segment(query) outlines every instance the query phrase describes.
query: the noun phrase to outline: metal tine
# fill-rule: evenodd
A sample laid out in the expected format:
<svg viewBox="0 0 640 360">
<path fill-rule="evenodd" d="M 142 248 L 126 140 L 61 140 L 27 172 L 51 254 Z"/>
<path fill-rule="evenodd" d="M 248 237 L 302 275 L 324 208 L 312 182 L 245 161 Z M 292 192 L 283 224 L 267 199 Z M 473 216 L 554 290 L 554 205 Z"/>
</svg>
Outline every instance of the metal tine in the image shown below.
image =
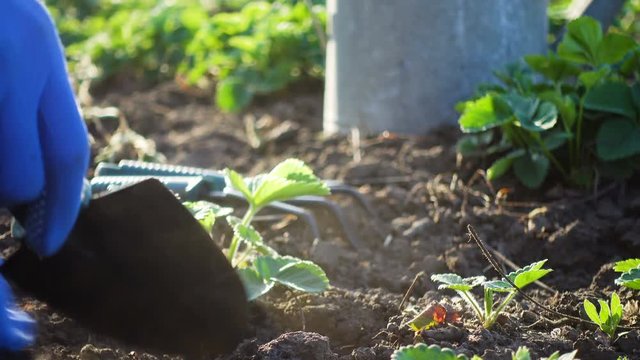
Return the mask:
<svg viewBox="0 0 640 360">
<path fill-rule="evenodd" d="M 332 193 L 341 193 L 352 197 L 362 206 L 369 215 L 375 218 L 377 215 L 373 207 L 366 197 L 355 188 L 351 186 L 339 182 L 334 180 L 325 180 Z"/>
<path fill-rule="evenodd" d="M 312 206 L 323 207 L 337 220 L 340 225 L 343 234 L 351 245 L 356 249 L 360 248 L 362 246 L 359 237 L 356 235 L 351 226 L 347 221 L 343 210 L 334 202 L 319 196 L 302 196 L 286 201 L 293 205 Z"/>
<path fill-rule="evenodd" d="M 265 208 L 275 210 L 282 213 L 289 213 L 294 215 L 304 221 L 310 230 L 314 239 L 321 240 L 321 234 L 315 216 L 308 210 L 289 204 L 282 202 L 273 202 Z M 227 189 L 223 192 L 212 192 L 208 194 L 214 198 L 222 198 L 229 197 L 246 202 L 245 197 L 239 192 L 234 190 Z"/>
</svg>

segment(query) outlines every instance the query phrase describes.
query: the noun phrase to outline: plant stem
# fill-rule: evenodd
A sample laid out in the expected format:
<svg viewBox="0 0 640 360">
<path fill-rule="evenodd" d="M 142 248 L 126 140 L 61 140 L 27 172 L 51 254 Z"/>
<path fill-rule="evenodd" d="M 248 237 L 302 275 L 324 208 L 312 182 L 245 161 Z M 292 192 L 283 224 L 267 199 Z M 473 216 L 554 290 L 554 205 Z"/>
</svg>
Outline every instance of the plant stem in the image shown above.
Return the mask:
<svg viewBox="0 0 640 360">
<path fill-rule="evenodd" d="M 460 290 L 456 291 L 463 299 L 467 301 L 467 303 L 471 306 L 481 322 L 484 322 L 485 318 L 479 305 L 475 299 L 466 291 L 458 291 Z"/>
<path fill-rule="evenodd" d="M 512 301 L 515 296 L 517 295 L 517 291 L 512 291 L 497 308 L 495 312 L 493 313 L 491 317 L 487 317 L 486 321 L 482 325 L 487 329 L 491 328 L 497 319 L 499 315 L 505 306 Z"/>
<path fill-rule="evenodd" d="M 581 162 L 581 151 L 582 129 L 583 125 L 584 105 L 584 101 L 585 95 L 580 100 L 579 104 L 578 115 L 576 123 L 576 129 L 575 150 L 574 148 L 575 156 L 575 161 L 576 161 L 573 165 L 576 169 Z"/>
<path fill-rule="evenodd" d="M 534 137 L 541 149 L 543 153 L 554 165 L 561 173 L 565 179 L 569 179 L 569 176 L 565 169 L 564 169 L 562 165 L 557 159 L 548 149 L 542 140 L 540 136 L 536 136 Z"/>
<path fill-rule="evenodd" d="M 239 236 L 234 234 L 228 252 L 227 257 L 232 266 L 235 267 L 234 260 L 237 251 L 241 240 Z M 241 220 L 241 225 L 248 226 L 259 209 L 255 209 L 251 204 L 249 208 Z"/>
</svg>

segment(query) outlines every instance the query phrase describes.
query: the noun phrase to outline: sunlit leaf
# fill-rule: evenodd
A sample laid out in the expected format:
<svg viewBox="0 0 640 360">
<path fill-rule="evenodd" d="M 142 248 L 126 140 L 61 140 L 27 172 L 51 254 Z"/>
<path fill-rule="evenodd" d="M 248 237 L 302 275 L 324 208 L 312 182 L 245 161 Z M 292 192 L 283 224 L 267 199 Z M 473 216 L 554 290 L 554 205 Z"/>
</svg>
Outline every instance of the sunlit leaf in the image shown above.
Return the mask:
<svg viewBox="0 0 640 360">
<path fill-rule="evenodd" d="M 522 346 L 517 349 L 517 350 L 512 356 L 512 360 L 531 360 L 530 352 L 529 352 L 528 348 Z"/>
<path fill-rule="evenodd" d="M 217 217 L 223 217 L 228 215 L 232 213 L 233 209 L 226 207 L 222 207 L 216 204 L 206 201 L 199 201 L 195 202 L 184 202 L 183 204 L 193 215 L 200 223 L 204 227 L 207 232 L 211 232 L 214 224 Z"/>
<path fill-rule="evenodd" d="M 301 161 L 296 159 L 288 159 L 279 164 L 270 172 L 263 176 L 259 185 L 253 194 L 253 197 L 256 207 L 261 207 L 273 201 L 282 201 L 291 199 L 295 197 L 309 195 L 328 195 L 330 191 L 326 184 L 314 175 L 311 169 Z"/>
<path fill-rule="evenodd" d="M 630 258 L 632 259 L 628 259 L 616 262 L 613 268 L 615 272 L 626 272 L 640 267 L 640 258 Z"/>
<path fill-rule="evenodd" d="M 491 95 L 487 95 L 477 100 L 473 100 L 466 103 L 464 107 L 464 112 L 458 121 L 463 132 L 479 132 L 508 123 L 513 121 L 512 116 L 504 108 L 504 104 L 500 104 L 500 100 L 496 97 Z"/>
<path fill-rule="evenodd" d="M 426 344 L 422 343 L 417 345 L 405 346 L 400 348 L 393 353 L 391 357 L 392 360 L 468 360 L 468 357 L 462 354 L 457 355 L 451 349 L 445 348 L 441 348 L 436 345 L 427 346 Z"/>
<path fill-rule="evenodd" d="M 438 288 L 441 289 L 447 289 L 463 291 L 468 291 L 472 289 L 476 286 L 482 284 L 485 280 L 484 276 L 480 276 L 464 278 L 456 274 L 450 273 L 444 274 L 435 274 L 431 276 L 431 281 L 442 283 Z"/>
<path fill-rule="evenodd" d="M 224 170 L 227 185 L 240 192 L 241 192 L 250 203 L 253 203 L 253 196 L 252 192 L 249 188 L 245 182 L 244 178 L 238 173 L 233 170 L 229 169 Z"/>
<path fill-rule="evenodd" d="M 271 277 L 273 280 L 279 283 L 300 291 L 309 292 L 321 292 L 326 290 L 329 285 L 329 281 L 325 272 L 317 265 L 310 261 L 301 260 L 287 265 L 281 268 L 279 272 Z"/>
<path fill-rule="evenodd" d="M 254 96 L 245 82 L 237 78 L 227 78 L 217 83 L 216 91 L 216 103 L 223 111 L 234 112 L 238 111 L 248 105 Z"/>
<path fill-rule="evenodd" d="M 585 299 L 583 305 L 585 312 L 591 321 L 598 325 L 601 325 L 601 323 L 599 315 L 597 310 L 594 304 L 587 299 Z"/>
</svg>

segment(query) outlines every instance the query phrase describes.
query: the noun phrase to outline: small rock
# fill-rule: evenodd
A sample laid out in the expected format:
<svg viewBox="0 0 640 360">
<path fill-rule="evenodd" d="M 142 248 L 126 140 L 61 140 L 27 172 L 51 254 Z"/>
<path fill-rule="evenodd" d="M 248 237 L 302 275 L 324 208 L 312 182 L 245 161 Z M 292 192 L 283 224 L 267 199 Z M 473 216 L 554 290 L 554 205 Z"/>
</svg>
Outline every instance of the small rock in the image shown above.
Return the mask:
<svg viewBox="0 0 640 360">
<path fill-rule="evenodd" d="M 328 338 L 317 333 L 309 332 L 297 331 L 280 335 L 279 337 L 265 344 L 261 345 L 258 349 L 258 358 L 264 360 L 279 360 L 283 359 L 294 360 L 338 360 L 338 355 L 332 352 L 330 347 Z"/>
<path fill-rule="evenodd" d="M 434 328 L 436 329 L 425 330 L 421 332 L 421 336 L 426 339 L 428 338 L 433 339 L 439 342 L 447 342 L 456 343 L 461 341 L 465 335 L 465 331 L 457 327 L 453 326 L 446 326 L 448 327 Z"/>
<path fill-rule="evenodd" d="M 522 312 L 522 321 L 527 324 L 532 324 L 539 320 L 539 315 L 535 312 L 530 310 L 526 310 Z"/>
<path fill-rule="evenodd" d="M 371 348 L 365 347 L 360 347 L 355 349 L 354 349 L 351 354 L 353 360 L 376 360 L 376 355 L 375 351 Z"/>
<path fill-rule="evenodd" d="M 428 230 L 429 227 L 433 224 L 433 220 L 429 217 L 425 217 L 418 220 L 413 223 L 410 228 L 403 232 L 403 236 L 406 237 L 411 238 L 421 234 Z"/>
<path fill-rule="evenodd" d="M 552 329 L 551 334 L 551 336 L 562 339 L 566 339 L 571 341 L 575 341 L 579 338 L 580 334 L 580 332 L 576 329 L 570 326 L 566 325 L 564 326 Z"/>
<path fill-rule="evenodd" d="M 100 349 L 91 344 L 85 344 L 80 351 L 79 356 L 80 360 L 112 360 L 116 359 L 116 354 L 113 350 L 108 348 Z"/>
<path fill-rule="evenodd" d="M 408 217 L 398 217 L 393 219 L 391 223 L 391 225 L 393 229 L 397 233 L 402 233 L 412 226 L 412 224 L 415 219 L 410 216 L 406 216 Z"/>
<path fill-rule="evenodd" d="M 627 353 L 631 353 L 635 350 L 640 349 L 640 331 L 636 330 L 632 330 L 621 336 L 616 340 L 616 343 L 622 352 Z"/>
</svg>

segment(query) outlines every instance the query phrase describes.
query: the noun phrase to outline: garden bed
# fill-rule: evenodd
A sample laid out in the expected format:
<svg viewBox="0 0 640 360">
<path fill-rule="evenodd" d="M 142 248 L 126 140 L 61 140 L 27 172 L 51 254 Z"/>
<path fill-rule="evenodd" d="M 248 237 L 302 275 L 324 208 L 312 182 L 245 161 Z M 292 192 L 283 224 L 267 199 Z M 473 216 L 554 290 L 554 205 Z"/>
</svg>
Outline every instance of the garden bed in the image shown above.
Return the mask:
<svg viewBox="0 0 640 360">
<path fill-rule="evenodd" d="M 594 193 L 580 193 L 557 185 L 534 192 L 509 183 L 488 185 L 474 171 L 480 164 L 461 163 L 457 158 L 455 144 L 460 132 L 454 127 L 441 127 L 422 137 L 405 137 L 389 134 L 363 139 L 356 145 L 351 137 L 336 136 L 322 139 L 318 134 L 322 108 L 321 90 L 315 86 L 299 88 L 273 98 L 261 99 L 243 116 L 225 115 L 214 109 L 208 95 L 183 91 L 170 82 L 149 90 L 117 89 L 95 99 L 97 105 L 119 107 L 133 129 L 156 142 L 157 148 L 172 163 L 220 169 L 230 167 L 248 175 L 264 172 L 286 157 L 297 157 L 308 163 L 321 177 L 340 180 L 358 187 L 374 205 L 379 219 L 372 219 L 345 198 L 333 198 L 344 206 L 362 241 L 357 249 L 340 237 L 337 226 L 320 215 L 323 239 L 315 242 L 303 226 L 290 218 L 258 224 L 269 243 L 281 253 L 312 259 L 325 269 L 334 287 L 322 294 L 302 294 L 279 288 L 254 303 L 251 311 L 253 336 L 246 339 L 236 350 L 220 359 L 389 359 L 394 349 L 414 342 L 414 334 L 405 324 L 413 315 L 399 308 L 404 295 L 419 272 L 427 274 L 419 278 L 403 308 L 422 309 L 437 302 L 461 314 L 461 323 L 445 324 L 421 333 L 425 342 L 452 348 L 461 353 L 482 355 L 484 359 L 511 359 L 511 352 L 520 346 L 529 346 L 534 358 L 577 349 L 580 359 L 613 359 L 624 354 L 630 359 L 640 359 L 640 332 L 635 329 L 612 343 L 593 327 L 547 314 L 527 300 L 516 301 L 491 331 L 483 329 L 454 293 L 439 291 L 429 278 L 433 273 L 454 272 L 463 276 L 484 275 L 490 279 L 496 275 L 475 244 L 467 239 L 466 226 L 472 224 L 486 243 L 508 259 L 521 266 L 546 258 L 553 271 L 543 279 L 549 289 L 531 285 L 526 291 L 537 300 L 561 312 L 582 317 L 582 300 L 608 297 L 613 290 L 620 292 L 625 309 L 624 325 L 634 324 L 640 316 L 638 293 L 616 287 L 611 262 L 640 254 L 640 189 L 637 178 L 627 183 L 604 184 Z M 23 356 L 43 359 L 172 359 L 180 357 L 145 352 L 96 335 L 38 301 L 22 296 L 19 301 L 40 323 L 38 343 Z M 90 123 L 93 136 L 100 145 L 105 133 Z M 253 125 L 258 139 L 246 136 L 247 123 Z"/>
</svg>

